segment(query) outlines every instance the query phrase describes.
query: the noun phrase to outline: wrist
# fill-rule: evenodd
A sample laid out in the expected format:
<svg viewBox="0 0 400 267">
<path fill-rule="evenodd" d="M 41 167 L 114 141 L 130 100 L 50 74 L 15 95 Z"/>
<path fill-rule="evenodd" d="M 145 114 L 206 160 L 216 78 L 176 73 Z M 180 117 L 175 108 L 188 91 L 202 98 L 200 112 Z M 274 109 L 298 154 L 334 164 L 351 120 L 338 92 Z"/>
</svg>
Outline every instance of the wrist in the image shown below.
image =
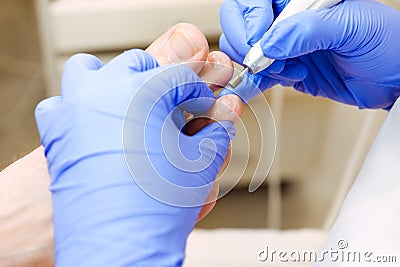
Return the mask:
<svg viewBox="0 0 400 267">
<path fill-rule="evenodd" d="M 44 157 L 42 148 L 38 148 L 29 154 L 15 162 L 0 173 L 0 234 L 2 241 L 0 245 L 0 266 L 23 266 L 44 265 L 48 266 L 52 265 L 53 259 L 53 240 L 51 202 L 50 194 L 47 189 L 50 179 L 47 169 L 47 163 Z"/>
</svg>

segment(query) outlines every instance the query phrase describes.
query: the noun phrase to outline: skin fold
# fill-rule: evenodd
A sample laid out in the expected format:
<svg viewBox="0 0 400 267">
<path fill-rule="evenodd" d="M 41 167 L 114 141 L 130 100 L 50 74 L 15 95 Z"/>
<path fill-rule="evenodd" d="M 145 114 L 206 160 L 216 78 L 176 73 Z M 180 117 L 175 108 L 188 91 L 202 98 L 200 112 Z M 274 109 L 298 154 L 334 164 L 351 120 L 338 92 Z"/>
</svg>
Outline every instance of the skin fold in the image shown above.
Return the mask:
<svg viewBox="0 0 400 267">
<path fill-rule="evenodd" d="M 41 146 L 21 159 L 15 162 L 0 173 L 0 235 L 2 239 L 0 246 L 0 266 L 53 266 L 53 234 L 52 227 L 51 194 L 47 188 L 50 181 L 43 149 Z M 209 48 L 205 37 L 197 27 L 186 23 L 181 23 L 172 27 L 152 43 L 146 51 L 153 55 L 161 65 L 185 62 L 190 63 L 190 67 L 204 79 L 212 90 L 216 90 L 226 85 L 233 73 L 232 62 L 223 52 L 209 52 Z M 205 116 L 213 118 L 205 124 L 194 118 L 186 128 L 192 128 L 193 134 L 214 120 L 227 120 L 236 121 L 242 113 L 242 103 L 239 97 L 227 96 L 220 98 Z M 218 195 L 218 183 L 215 181 L 213 189 L 208 197 L 199 217 L 200 220 L 210 212 Z M 228 66 L 222 68 L 220 64 Z"/>
</svg>

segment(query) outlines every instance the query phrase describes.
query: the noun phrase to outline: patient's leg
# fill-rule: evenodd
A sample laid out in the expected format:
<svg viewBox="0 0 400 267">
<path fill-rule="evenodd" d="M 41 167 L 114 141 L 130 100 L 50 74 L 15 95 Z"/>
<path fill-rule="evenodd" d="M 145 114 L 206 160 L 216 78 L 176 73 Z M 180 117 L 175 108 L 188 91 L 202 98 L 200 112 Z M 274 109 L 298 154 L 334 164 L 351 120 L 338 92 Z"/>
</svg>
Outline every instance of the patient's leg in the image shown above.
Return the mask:
<svg viewBox="0 0 400 267">
<path fill-rule="evenodd" d="M 2 239 L 0 246 L 0 266 L 45 266 L 52 265 L 53 246 L 51 220 L 51 196 L 47 188 L 50 178 L 47 169 L 47 164 L 41 147 L 14 163 L 0 173 L 0 235 Z M 163 65 L 171 63 L 206 61 L 208 56 L 209 61 L 218 60 L 227 61 L 226 57 L 220 53 L 214 53 L 214 58 L 210 59 L 207 42 L 203 34 L 194 26 L 186 24 L 180 24 L 173 27 L 166 33 L 155 41 L 147 50 Z M 210 79 L 214 78 L 218 84 L 218 78 L 221 77 L 221 84 L 225 83 L 230 74 L 220 70 L 220 76 L 217 72 L 207 71 L 209 64 L 197 63 L 191 65 L 196 72 Z"/>
<path fill-rule="evenodd" d="M 53 260 L 53 243 L 51 201 L 51 195 L 47 188 L 50 180 L 47 170 L 47 165 L 42 146 L 8 167 L 0 173 L 0 234 L 1 238 L 0 247 L 0 266 L 52 266 Z"/>
</svg>

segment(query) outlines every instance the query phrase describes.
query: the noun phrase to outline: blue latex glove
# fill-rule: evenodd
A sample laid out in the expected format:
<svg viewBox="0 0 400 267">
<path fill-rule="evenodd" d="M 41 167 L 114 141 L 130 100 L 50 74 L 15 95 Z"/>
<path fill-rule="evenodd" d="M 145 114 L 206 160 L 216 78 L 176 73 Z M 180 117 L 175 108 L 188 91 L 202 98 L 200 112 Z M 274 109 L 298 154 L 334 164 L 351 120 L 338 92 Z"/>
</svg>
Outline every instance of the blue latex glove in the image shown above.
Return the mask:
<svg viewBox="0 0 400 267">
<path fill-rule="evenodd" d="M 185 65 L 160 67 L 152 56 L 140 50 L 129 50 L 104 66 L 96 57 L 83 54 L 75 55 L 67 61 L 62 82 L 62 96 L 45 100 L 37 106 L 35 115 L 52 178 L 50 188 L 52 195 L 55 238 L 55 261 L 58 266 L 180 266 L 183 260 L 186 240 L 194 225 L 206 197 L 226 155 L 234 129 L 231 122 L 212 123 L 194 136 L 186 136 L 179 131 L 183 121 L 183 114 L 176 106 L 190 99 L 206 99 L 188 104 L 183 107 L 190 112 L 201 112 L 209 108 L 214 100 L 213 92 Z"/>
<path fill-rule="evenodd" d="M 278 83 L 287 86 L 292 86 L 302 92 L 324 97 L 363 108 L 382 108 L 389 109 L 400 94 L 400 29 L 400 12 L 395 9 L 371 0 L 347 0 L 329 9 L 314 10 L 301 12 L 277 24 L 268 30 L 273 20 L 289 1 L 282 0 L 278 1 L 258 0 L 249 1 L 241 0 L 226 0 L 221 9 L 221 23 L 224 34 L 220 38 L 220 48 L 236 61 L 242 63 L 244 57 L 251 45 L 261 39 L 261 46 L 265 55 L 278 60 L 262 73 L 249 77 L 262 91 Z M 250 90 L 247 81 L 234 90 L 245 100 L 249 100 L 258 93 L 254 88 Z M 230 92 L 224 91 L 222 95 Z"/>
</svg>

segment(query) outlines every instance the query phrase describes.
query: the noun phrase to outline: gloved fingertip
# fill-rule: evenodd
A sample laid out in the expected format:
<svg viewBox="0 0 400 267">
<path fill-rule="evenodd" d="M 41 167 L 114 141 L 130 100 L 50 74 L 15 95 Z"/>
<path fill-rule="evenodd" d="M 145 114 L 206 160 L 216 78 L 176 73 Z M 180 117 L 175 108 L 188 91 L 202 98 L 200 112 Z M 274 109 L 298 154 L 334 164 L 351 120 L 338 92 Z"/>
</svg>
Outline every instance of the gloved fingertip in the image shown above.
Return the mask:
<svg viewBox="0 0 400 267">
<path fill-rule="evenodd" d="M 234 61 L 240 64 L 243 62 L 245 54 L 250 48 L 250 46 L 246 47 L 240 51 L 240 53 L 235 50 L 230 44 L 226 38 L 224 34 L 223 33 L 220 37 L 219 42 L 219 46 L 221 51 L 225 53 Z"/>
<path fill-rule="evenodd" d="M 45 137 L 47 131 L 52 128 L 51 122 L 50 124 L 51 120 L 48 115 L 51 115 L 51 111 L 60 106 L 61 97 L 60 96 L 56 96 L 56 97 L 47 98 L 47 99 L 41 101 L 36 107 L 34 111 L 34 114 L 36 122 L 37 127 L 40 135 L 41 143 L 41 144 L 45 144 L 43 143 L 44 135 Z"/>
<path fill-rule="evenodd" d="M 286 58 L 288 53 L 287 52 L 284 47 L 285 46 L 281 46 L 275 42 L 274 36 L 271 35 L 264 38 L 261 41 L 261 47 L 263 52 L 267 57 L 278 60 L 280 59 L 284 59 Z"/>
<path fill-rule="evenodd" d="M 292 23 L 286 20 L 271 27 L 265 34 L 262 38 L 260 45 L 264 54 L 268 57 L 273 59 L 280 60 L 286 59 L 290 55 L 292 51 L 289 50 L 293 49 L 294 42 L 291 38 L 295 38 L 294 36 L 299 33 L 295 32 L 295 33 L 292 32 L 296 30 L 290 30 L 293 28 Z"/>
<path fill-rule="evenodd" d="M 69 65 L 73 65 L 81 67 L 82 69 L 91 70 L 98 70 L 104 66 L 104 63 L 97 58 L 96 56 L 89 54 L 81 53 L 79 53 L 72 56 L 67 60 L 65 68 L 69 68 Z"/>
<path fill-rule="evenodd" d="M 260 31 L 259 26 L 258 28 L 252 24 L 247 24 L 246 27 L 246 40 L 248 45 L 251 46 L 252 46 L 261 39 L 266 30 L 263 32 Z"/>
<path fill-rule="evenodd" d="M 159 67 L 159 63 L 157 61 L 152 55 L 147 52 L 140 49 L 132 49 L 126 51 L 113 59 L 106 66 L 110 68 L 126 69 L 137 72 L 145 71 Z"/>
<path fill-rule="evenodd" d="M 40 116 L 51 110 L 59 105 L 61 100 L 61 96 L 55 96 L 43 100 L 40 102 L 39 102 L 34 111 L 36 119 L 40 118 Z"/>
<path fill-rule="evenodd" d="M 223 127 L 228 134 L 231 141 L 232 140 L 236 137 L 236 129 L 233 123 L 234 122 L 228 121 L 220 121 L 216 123 L 220 124 Z"/>
<path fill-rule="evenodd" d="M 201 114 L 207 111 L 215 102 L 215 97 L 213 94 L 209 94 L 211 95 L 198 97 L 188 99 L 180 103 L 179 106 L 182 110 L 186 110 L 185 111 L 195 115 Z"/>
<path fill-rule="evenodd" d="M 196 137 L 205 138 L 209 138 L 214 139 L 214 140 L 219 142 L 223 140 L 224 139 L 229 142 L 231 140 L 236 136 L 236 130 L 233 123 L 230 121 L 218 121 L 210 124 L 205 127 L 195 134 Z"/>
<path fill-rule="evenodd" d="M 304 65 L 299 61 L 292 61 L 288 60 L 286 65 L 284 69 L 279 75 L 284 77 L 292 82 L 296 82 L 304 80 L 307 76 L 308 74 L 308 70 L 306 66 Z"/>
<path fill-rule="evenodd" d="M 285 66 L 285 60 L 276 60 L 266 69 L 271 73 L 277 74 L 280 73 L 284 70 Z"/>
<path fill-rule="evenodd" d="M 243 77 L 241 82 L 234 88 L 228 86 L 223 90 L 221 92 L 219 96 L 220 97 L 227 94 L 234 94 L 241 98 L 244 104 L 246 103 L 255 97 L 260 94 L 266 89 L 270 87 L 273 80 L 263 75 L 259 74 L 248 74 Z"/>
<path fill-rule="evenodd" d="M 218 96 L 218 98 L 222 97 L 226 95 L 233 94 L 237 96 L 241 99 L 243 103 L 246 103 L 246 98 L 247 100 L 246 93 L 243 92 L 243 89 L 241 89 L 240 85 L 236 88 L 234 89 L 228 85 L 228 86 L 221 90 Z"/>
<path fill-rule="evenodd" d="M 157 60 L 149 53 L 145 51 L 138 49 L 132 49 L 135 51 L 130 53 L 134 53 L 133 59 L 131 65 L 129 65 L 130 69 L 140 72 L 159 67 L 160 66 Z"/>
<path fill-rule="evenodd" d="M 220 97 L 231 94 L 234 94 L 233 89 L 231 89 L 231 88 L 227 86 L 228 87 L 226 87 L 220 91 L 218 97 Z"/>
<path fill-rule="evenodd" d="M 254 3 L 255 6 L 252 6 L 245 15 L 246 29 L 246 39 L 248 44 L 252 46 L 261 39 L 268 29 L 272 23 L 274 18 L 274 14 L 271 5 L 265 4 L 258 5 Z"/>
</svg>

